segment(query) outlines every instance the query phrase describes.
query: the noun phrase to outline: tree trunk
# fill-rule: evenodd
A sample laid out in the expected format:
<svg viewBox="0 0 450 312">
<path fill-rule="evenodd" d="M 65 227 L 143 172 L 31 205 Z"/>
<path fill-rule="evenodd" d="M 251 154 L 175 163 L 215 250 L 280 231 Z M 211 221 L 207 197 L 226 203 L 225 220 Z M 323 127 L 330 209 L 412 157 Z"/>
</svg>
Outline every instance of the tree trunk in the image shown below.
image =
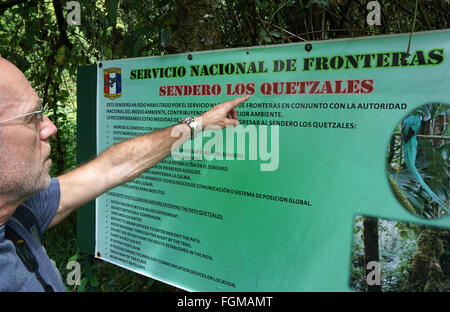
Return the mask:
<svg viewBox="0 0 450 312">
<path fill-rule="evenodd" d="M 412 291 L 441 291 L 443 274 L 440 263 L 440 257 L 443 251 L 443 243 L 439 236 L 439 231 L 441 230 L 430 228 L 425 228 L 420 235 L 417 243 L 418 248 L 411 261 L 411 265 L 408 278 L 409 285 L 407 285 L 405 290 Z"/>
<path fill-rule="evenodd" d="M 375 261 L 379 264 L 379 256 L 378 233 L 378 220 L 374 218 L 364 218 L 363 222 L 363 226 L 364 230 L 363 229 L 364 252 L 364 260 L 366 271 L 366 277 L 373 271 L 367 268 L 367 266 L 370 262 Z M 379 285 L 375 284 L 376 285 L 371 285 L 367 284 L 367 292 L 381 292 L 381 282 Z"/>
</svg>

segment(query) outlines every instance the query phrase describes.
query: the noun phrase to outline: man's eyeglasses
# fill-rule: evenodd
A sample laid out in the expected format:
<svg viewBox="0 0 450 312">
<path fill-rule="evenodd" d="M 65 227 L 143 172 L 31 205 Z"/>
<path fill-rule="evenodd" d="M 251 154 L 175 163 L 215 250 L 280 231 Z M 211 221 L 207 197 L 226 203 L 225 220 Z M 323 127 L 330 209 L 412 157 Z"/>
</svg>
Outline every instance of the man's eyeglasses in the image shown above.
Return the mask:
<svg viewBox="0 0 450 312">
<path fill-rule="evenodd" d="M 41 100 L 40 109 L 40 110 L 35 111 L 31 112 L 11 118 L 6 120 L 0 121 L 0 125 L 7 122 L 21 118 L 36 114 L 40 122 L 43 122 L 43 111 L 42 102 Z"/>
</svg>

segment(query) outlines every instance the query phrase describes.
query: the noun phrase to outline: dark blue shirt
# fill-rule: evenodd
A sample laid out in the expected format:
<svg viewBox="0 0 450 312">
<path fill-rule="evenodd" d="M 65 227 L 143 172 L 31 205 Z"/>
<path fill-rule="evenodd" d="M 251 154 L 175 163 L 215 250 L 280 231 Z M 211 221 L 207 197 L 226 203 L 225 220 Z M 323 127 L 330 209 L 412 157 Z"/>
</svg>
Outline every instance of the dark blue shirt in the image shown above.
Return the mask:
<svg viewBox="0 0 450 312">
<path fill-rule="evenodd" d="M 23 291 L 34 292 L 45 291 L 37 279 L 34 273 L 28 271 L 20 259 L 17 255 L 14 245 L 10 240 L 5 238 L 5 224 L 0 227 L 0 291 Z M 33 210 L 37 218 L 42 232 L 46 230 L 51 221 L 55 215 L 59 205 L 60 199 L 60 189 L 59 182 L 56 178 L 52 178 L 49 187 L 45 190 L 34 195 L 23 203 Z M 51 285 L 55 291 L 66 291 L 65 287 L 60 275 L 56 268 L 47 255 L 44 248 L 38 243 L 28 231 L 19 227 L 14 229 L 25 241 L 39 264 L 39 272 L 47 284 Z"/>
</svg>

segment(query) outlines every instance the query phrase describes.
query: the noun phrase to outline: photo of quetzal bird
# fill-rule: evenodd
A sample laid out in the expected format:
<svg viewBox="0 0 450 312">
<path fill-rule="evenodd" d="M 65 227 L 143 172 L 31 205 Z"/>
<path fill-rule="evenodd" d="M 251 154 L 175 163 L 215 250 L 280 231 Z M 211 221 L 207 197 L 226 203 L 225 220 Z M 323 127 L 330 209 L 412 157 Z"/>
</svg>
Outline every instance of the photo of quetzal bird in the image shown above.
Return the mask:
<svg viewBox="0 0 450 312">
<path fill-rule="evenodd" d="M 442 209 L 447 213 L 449 213 L 449 208 L 430 188 L 425 182 L 421 176 L 415 164 L 416 160 L 418 143 L 417 136 L 421 128 L 422 118 L 425 113 L 420 108 L 411 115 L 404 120 L 402 124 L 401 131 L 403 146 L 403 153 L 407 167 L 421 186 Z"/>
</svg>

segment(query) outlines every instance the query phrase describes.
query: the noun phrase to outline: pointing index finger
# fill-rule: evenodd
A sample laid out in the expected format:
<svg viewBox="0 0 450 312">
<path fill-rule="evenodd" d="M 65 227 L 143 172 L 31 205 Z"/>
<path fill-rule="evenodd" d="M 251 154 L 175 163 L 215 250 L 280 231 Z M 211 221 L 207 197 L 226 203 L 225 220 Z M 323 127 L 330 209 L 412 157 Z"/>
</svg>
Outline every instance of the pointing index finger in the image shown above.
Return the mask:
<svg viewBox="0 0 450 312">
<path fill-rule="evenodd" d="M 234 99 L 228 102 L 230 107 L 230 109 L 237 107 L 238 105 L 244 102 L 249 99 L 250 96 L 248 95 L 246 96 Z"/>
</svg>

